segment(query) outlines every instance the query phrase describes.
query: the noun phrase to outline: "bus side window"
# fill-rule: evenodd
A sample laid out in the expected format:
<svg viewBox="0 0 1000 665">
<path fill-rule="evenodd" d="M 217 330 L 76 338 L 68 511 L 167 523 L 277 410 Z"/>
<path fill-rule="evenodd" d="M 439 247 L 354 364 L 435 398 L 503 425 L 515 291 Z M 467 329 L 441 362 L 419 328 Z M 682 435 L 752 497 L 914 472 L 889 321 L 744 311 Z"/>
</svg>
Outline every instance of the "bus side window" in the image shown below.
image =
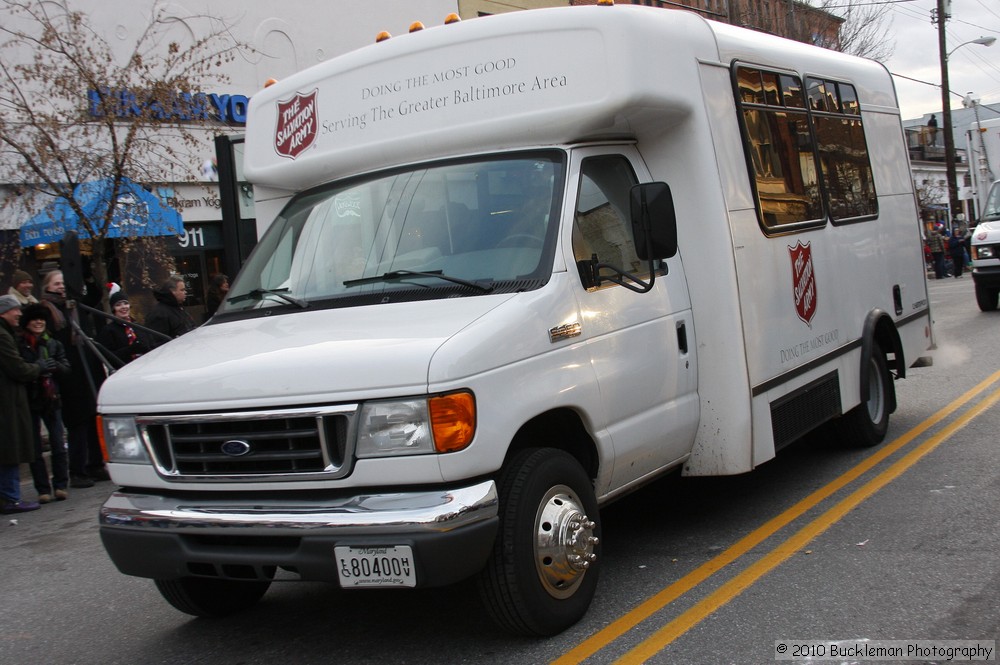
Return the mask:
<svg viewBox="0 0 1000 665">
<path fill-rule="evenodd" d="M 799 77 L 789 73 L 778 73 L 739 63 L 734 70 L 736 95 L 745 141 L 744 147 L 761 226 L 765 233 L 821 227 L 829 220 L 836 224 L 875 219 L 878 213 L 878 204 L 862 121 L 860 102 L 856 88 L 850 83 L 806 76 L 804 86 Z"/>
<path fill-rule="evenodd" d="M 756 195 L 761 224 L 766 231 L 780 231 L 782 226 L 794 224 L 822 224 L 823 212 L 812 138 L 801 83 L 797 77 L 769 72 L 746 66 L 738 66 L 736 72 L 740 93 L 738 98 L 746 140 L 745 150 Z M 749 82 L 759 82 L 763 94 L 751 96 L 746 93 Z M 825 103 L 826 99 L 814 90 L 809 90 L 809 104 Z"/>
</svg>

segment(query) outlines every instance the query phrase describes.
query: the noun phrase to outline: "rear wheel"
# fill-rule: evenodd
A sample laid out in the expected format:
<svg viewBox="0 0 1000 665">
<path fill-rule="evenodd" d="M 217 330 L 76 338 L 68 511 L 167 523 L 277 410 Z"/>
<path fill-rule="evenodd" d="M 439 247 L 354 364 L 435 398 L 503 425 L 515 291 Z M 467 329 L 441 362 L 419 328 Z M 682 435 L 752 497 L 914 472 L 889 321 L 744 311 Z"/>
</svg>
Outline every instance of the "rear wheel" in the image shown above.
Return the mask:
<svg viewBox="0 0 1000 665">
<path fill-rule="evenodd" d="M 156 587 L 167 602 L 182 612 L 201 617 L 220 617 L 229 615 L 251 607 L 256 604 L 269 588 L 271 581 L 242 581 L 189 577 L 170 580 L 155 580 Z"/>
<path fill-rule="evenodd" d="M 868 382 L 868 399 L 844 415 L 837 421 L 838 431 L 845 443 L 852 446 L 871 447 L 883 442 L 888 429 L 892 385 L 884 354 L 877 343 L 872 344 L 871 357 L 862 380 Z"/>
<path fill-rule="evenodd" d="M 998 295 L 1000 295 L 1000 289 L 983 287 L 977 284 L 975 288 L 976 301 L 981 311 L 995 311 L 998 306 Z"/>
<path fill-rule="evenodd" d="M 595 593 L 600 559 L 600 533 L 598 509 L 591 480 L 573 457 L 562 451 L 544 448 L 527 450 L 516 455 L 504 469 L 499 480 L 500 502 L 500 525 L 493 553 L 479 580 L 480 591 L 487 609 L 499 625 L 512 632 L 527 635 L 554 635 L 576 623 L 586 612 Z"/>
</svg>

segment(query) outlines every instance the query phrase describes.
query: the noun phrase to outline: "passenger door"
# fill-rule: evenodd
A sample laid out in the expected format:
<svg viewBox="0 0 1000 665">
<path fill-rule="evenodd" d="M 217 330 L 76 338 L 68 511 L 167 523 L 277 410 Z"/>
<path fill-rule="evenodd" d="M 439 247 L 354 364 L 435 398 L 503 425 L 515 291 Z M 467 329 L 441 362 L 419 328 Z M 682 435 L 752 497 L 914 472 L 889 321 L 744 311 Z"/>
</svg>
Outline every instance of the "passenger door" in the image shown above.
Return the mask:
<svg viewBox="0 0 1000 665">
<path fill-rule="evenodd" d="M 588 288 L 582 275 L 577 293 L 583 336 L 602 396 L 605 427 L 614 444 L 615 458 L 610 487 L 598 488 L 599 495 L 612 492 L 688 455 L 698 426 L 697 372 L 693 323 L 680 256 L 657 263 L 654 288 L 642 294 L 608 281 Z M 567 261 L 572 268 L 596 255 L 599 262 L 613 264 L 648 281 L 648 263 L 636 257 L 629 215 L 629 189 L 635 184 L 652 180 L 633 146 L 574 149 L 570 165 L 570 195 L 566 204 L 572 207 L 572 225 Z"/>
</svg>

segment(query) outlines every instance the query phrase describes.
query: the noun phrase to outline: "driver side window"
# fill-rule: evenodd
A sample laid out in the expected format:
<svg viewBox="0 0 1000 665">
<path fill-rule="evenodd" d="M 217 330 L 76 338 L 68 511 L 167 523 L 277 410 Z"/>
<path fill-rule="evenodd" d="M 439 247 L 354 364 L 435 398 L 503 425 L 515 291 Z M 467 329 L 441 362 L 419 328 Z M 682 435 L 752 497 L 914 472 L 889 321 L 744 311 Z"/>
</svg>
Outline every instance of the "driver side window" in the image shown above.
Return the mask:
<svg viewBox="0 0 1000 665">
<path fill-rule="evenodd" d="M 627 272 L 637 274 L 646 271 L 646 262 L 640 260 L 636 255 L 629 216 L 629 189 L 638 182 L 626 157 L 619 155 L 608 155 L 584 159 L 581 166 L 581 177 L 573 227 L 573 250 L 576 261 L 590 261 L 595 254 L 599 262 L 614 265 Z"/>
</svg>

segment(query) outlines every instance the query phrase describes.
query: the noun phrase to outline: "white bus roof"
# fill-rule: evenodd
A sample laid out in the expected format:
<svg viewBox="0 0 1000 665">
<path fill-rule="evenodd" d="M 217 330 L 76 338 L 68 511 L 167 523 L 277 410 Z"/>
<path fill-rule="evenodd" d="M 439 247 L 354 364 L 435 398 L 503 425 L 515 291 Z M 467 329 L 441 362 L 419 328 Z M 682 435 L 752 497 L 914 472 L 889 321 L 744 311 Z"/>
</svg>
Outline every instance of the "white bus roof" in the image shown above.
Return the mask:
<svg viewBox="0 0 1000 665">
<path fill-rule="evenodd" d="M 478 152 L 616 138 L 636 138 L 680 121 L 703 107 L 698 62 L 729 64 L 735 59 L 848 81 L 856 85 L 862 107 L 896 109 L 891 80 L 885 68 L 874 62 L 706 20 L 693 13 L 636 6 L 590 6 L 515 12 L 430 28 L 368 46 L 307 69 L 255 94 L 250 103 L 245 158 L 245 175 L 256 184 L 297 191 L 344 176 L 410 162 Z"/>
</svg>

